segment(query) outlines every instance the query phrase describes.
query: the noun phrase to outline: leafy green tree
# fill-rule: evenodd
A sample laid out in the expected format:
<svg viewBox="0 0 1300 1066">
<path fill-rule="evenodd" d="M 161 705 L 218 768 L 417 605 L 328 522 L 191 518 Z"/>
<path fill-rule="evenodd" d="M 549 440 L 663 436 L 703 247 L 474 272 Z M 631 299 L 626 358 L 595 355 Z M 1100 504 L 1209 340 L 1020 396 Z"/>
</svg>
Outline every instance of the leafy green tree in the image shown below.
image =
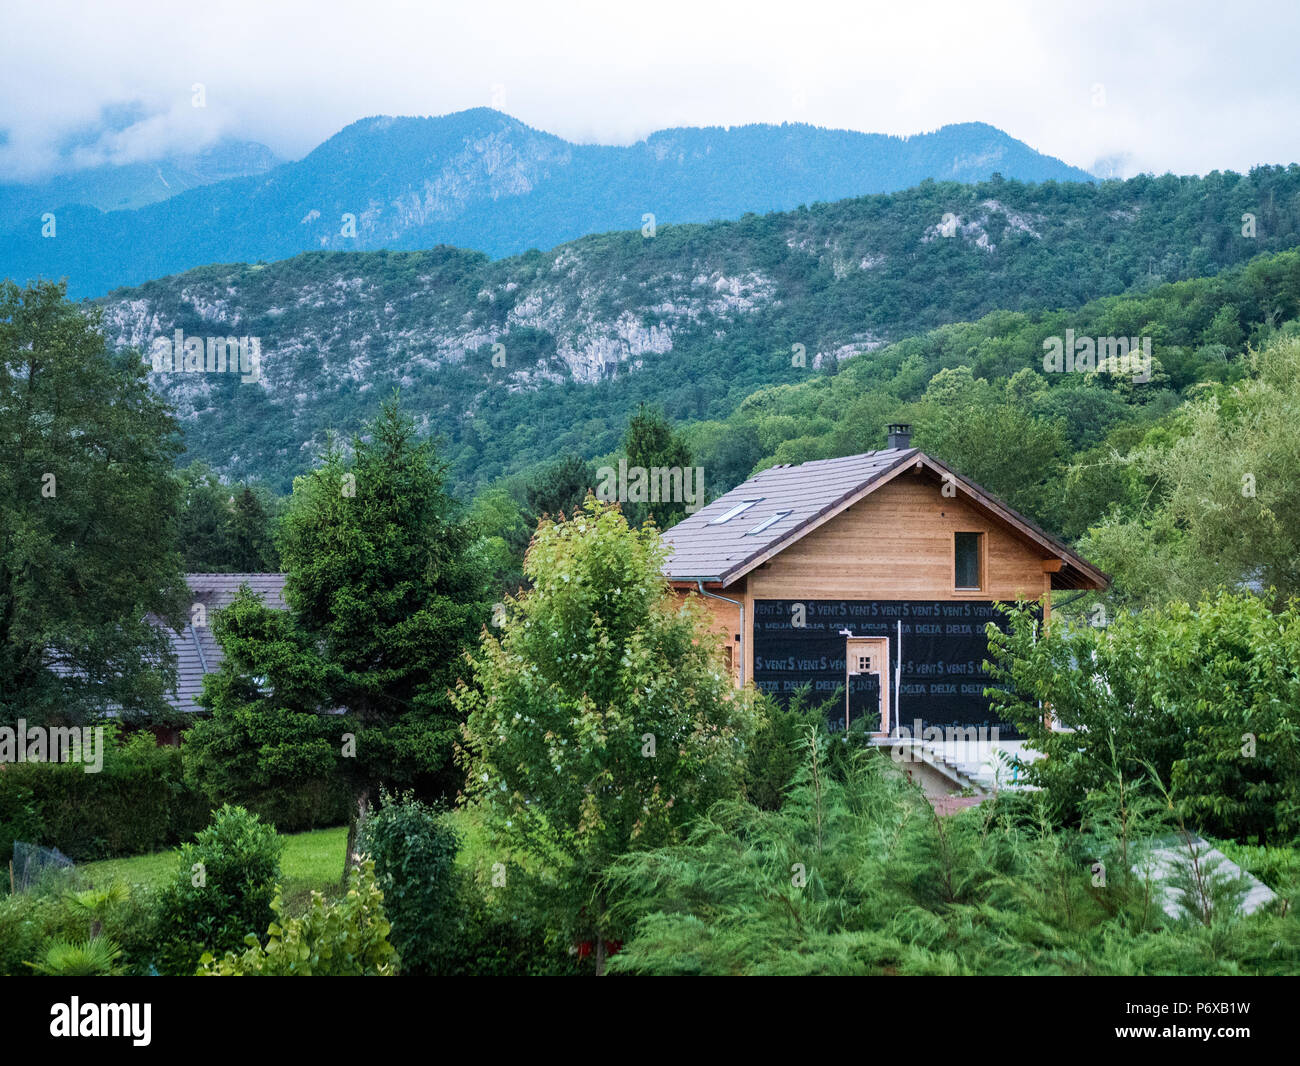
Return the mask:
<svg viewBox="0 0 1300 1066">
<path fill-rule="evenodd" d="M 351 727 L 320 709 L 332 707 L 334 673 L 290 613 L 267 607 L 256 593 L 243 587 L 230 605 L 212 619 L 213 634 L 225 653 L 220 667 L 205 678 L 200 703 L 212 713 L 196 721 L 185 735 L 185 777 L 214 803 L 231 803 L 256 811 L 288 832 L 332 823 L 351 808 L 351 791 L 340 766 L 344 735 Z"/>
<path fill-rule="evenodd" d="M 1300 705 L 1300 681 L 1294 667 L 1300 660 L 1300 604 L 1276 612 L 1258 595 L 1223 593 L 1194 607 L 1182 602 L 1119 615 L 1105 627 L 1054 620 L 1045 634 L 1031 609 L 1013 609 L 1008 632 L 989 626 L 990 673 L 999 686 L 989 690 L 993 708 L 1022 729 L 1031 747 L 1047 756 L 1021 768 L 1028 782 L 1044 789 L 1059 819 L 1078 818 L 1087 797 L 1118 772 L 1132 782 L 1154 773 L 1156 781 L 1171 783 L 1178 813 L 1202 831 L 1244 840 L 1251 837 L 1293 840 L 1300 832 L 1300 757 L 1295 708 Z"/>
<path fill-rule="evenodd" d="M 523 583 L 522 562 L 535 524 L 526 513 L 526 508 L 507 484 L 498 484 L 477 494 L 468 509 L 466 521 L 474 536 L 474 550 L 484 570 L 489 574 L 492 585 L 500 595 L 516 592 Z"/>
<path fill-rule="evenodd" d="M 178 525 L 178 540 L 186 572 L 241 572 L 254 573 L 275 572 L 279 563 L 265 493 L 246 485 L 224 485 L 213 470 L 197 461 L 179 473 L 183 488 L 183 502 Z"/>
<path fill-rule="evenodd" d="M 1115 513 L 1092 528 L 1081 547 L 1113 575 L 1124 600 L 1151 603 L 1175 598 L 1192 599 L 1221 586 L 1237 587 L 1248 582 L 1274 588 L 1282 601 L 1300 593 L 1300 458 L 1300 396 L 1294 384 L 1300 377 L 1300 338 L 1281 338 L 1248 358 L 1251 377 L 1190 402 L 1162 432 L 1150 434 L 1141 446 L 1111 461 L 1145 486 L 1137 513 Z"/>
<path fill-rule="evenodd" d="M 683 479 L 692 462 L 689 447 L 684 437 L 674 432 L 671 424 L 660 409 L 643 405 L 631 419 L 623 439 L 623 448 L 629 468 L 638 467 L 650 472 L 654 467 L 683 470 Z M 624 504 L 630 525 L 639 526 L 651 518 L 659 530 L 667 529 L 681 520 L 685 515 L 684 501 L 662 501 L 658 502 L 631 502 Z"/>
<path fill-rule="evenodd" d="M 230 490 L 222 485 L 216 473 L 204 464 L 196 461 L 178 473 L 182 486 L 182 504 L 178 524 L 178 543 L 186 572 L 229 572 L 227 538 L 230 501 Z"/>
<path fill-rule="evenodd" d="M 165 405 L 152 394 L 139 353 L 109 354 L 95 315 L 66 301 L 62 285 L 37 282 L 23 289 L 9 282 L 0 284 L 0 435 L 5 456 L 0 465 L 0 722 L 56 720 L 77 721 L 113 707 L 124 716 L 171 713 L 164 697 L 175 681 L 167 635 L 148 618 L 152 614 L 179 626 L 186 599 L 179 557 L 173 546 L 179 492 L 170 471 L 178 450 L 176 424 Z"/>
<path fill-rule="evenodd" d="M 661 570 L 665 552 L 652 528 L 631 529 L 618 509 L 591 500 L 567 523 L 542 522 L 524 565 L 533 589 L 511 603 L 500 632 L 487 632 L 473 661 L 473 683 L 459 686 L 456 703 L 466 717 L 467 793 L 481 808 L 495 839 L 548 885 L 548 912 L 561 931 L 577 939 L 595 939 L 597 972 L 603 970 L 606 939 L 612 939 L 600 882 L 611 862 L 623 852 L 678 840 L 688 822 L 715 800 L 740 789 L 747 747 L 758 718 L 749 695 L 735 691 L 714 654 L 701 608 L 670 593 Z"/>
<path fill-rule="evenodd" d="M 279 562 L 273 539 L 270 517 L 263 502 L 251 487 L 244 485 L 237 494 L 230 512 L 227 525 L 233 572 L 252 573 L 275 572 Z"/>
<path fill-rule="evenodd" d="M 526 502 L 530 518 L 530 525 L 534 527 L 543 516 L 558 518 L 575 514 L 581 507 L 587 495 L 596 486 L 596 472 L 593 464 L 576 454 L 570 453 L 545 466 L 526 487 Z"/>
</svg>

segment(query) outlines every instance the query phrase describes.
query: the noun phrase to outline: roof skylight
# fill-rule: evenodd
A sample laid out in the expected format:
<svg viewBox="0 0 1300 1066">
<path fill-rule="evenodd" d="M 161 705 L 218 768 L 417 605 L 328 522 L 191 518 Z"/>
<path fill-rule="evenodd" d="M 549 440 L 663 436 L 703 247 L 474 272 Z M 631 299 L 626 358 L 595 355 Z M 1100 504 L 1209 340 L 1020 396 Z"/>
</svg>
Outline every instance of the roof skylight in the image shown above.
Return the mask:
<svg viewBox="0 0 1300 1066">
<path fill-rule="evenodd" d="M 742 513 L 762 500 L 762 498 L 756 498 L 743 501 L 717 517 L 711 520 L 710 524 L 723 524 Z"/>
<path fill-rule="evenodd" d="M 764 519 L 759 525 L 748 531 L 746 535 L 754 535 L 759 534 L 778 522 L 792 514 L 792 510 L 783 510 L 775 513 Z"/>
</svg>

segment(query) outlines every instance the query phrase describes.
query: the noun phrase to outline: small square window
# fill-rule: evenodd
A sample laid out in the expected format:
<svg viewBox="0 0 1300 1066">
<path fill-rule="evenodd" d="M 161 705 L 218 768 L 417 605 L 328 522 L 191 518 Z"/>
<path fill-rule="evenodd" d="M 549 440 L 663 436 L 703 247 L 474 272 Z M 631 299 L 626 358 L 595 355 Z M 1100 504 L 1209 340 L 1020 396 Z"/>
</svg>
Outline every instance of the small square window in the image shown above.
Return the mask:
<svg viewBox="0 0 1300 1066">
<path fill-rule="evenodd" d="M 982 564 L 983 532 L 956 532 L 955 537 L 955 588 L 959 590 L 977 590 L 983 588 L 983 568 Z"/>
</svg>

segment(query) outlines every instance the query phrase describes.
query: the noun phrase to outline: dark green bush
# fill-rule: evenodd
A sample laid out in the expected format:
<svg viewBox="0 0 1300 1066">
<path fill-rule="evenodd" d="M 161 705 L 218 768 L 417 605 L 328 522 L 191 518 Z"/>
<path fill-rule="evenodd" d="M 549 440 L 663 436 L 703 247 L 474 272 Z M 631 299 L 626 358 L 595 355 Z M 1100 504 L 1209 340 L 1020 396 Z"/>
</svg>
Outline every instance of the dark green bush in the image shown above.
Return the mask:
<svg viewBox="0 0 1300 1066">
<path fill-rule="evenodd" d="M 358 850 L 374 859 L 384 909 L 392 926 L 391 940 L 401 957 L 403 972 L 410 974 L 438 974 L 455 935 L 457 910 L 455 862 L 460 843 L 459 835 L 443 814 L 409 795 L 395 796 L 384 792 L 380 808 L 368 817 L 358 842 Z"/>
<path fill-rule="evenodd" d="M 44 956 L 48 942 L 54 939 L 75 940 L 87 936 L 86 924 L 62 894 L 21 893 L 0 899 L 0 976 L 30 976 L 34 972 L 26 963 L 39 961 Z"/>
<path fill-rule="evenodd" d="M 818 702 L 813 702 L 810 686 L 806 685 L 794 692 L 785 706 L 769 695 L 761 696 L 764 722 L 755 735 L 746 761 L 745 776 L 746 798 L 755 806 L 764 810 L 779 810 L 800 763 L 802 747 L 810 728 L 821 734 L 828 734 L 828 721 L 833 716 L 843 717 L 844 698 L 842 689 L 828 699 Z M 865 719 L 860 719 L 847 733 L 842 729 L 834 736 L 836 743 L 828 745 L 829 761 L 833 769 L 839 769 L 850 753 L 870 743 L 865 731 Z"/>
<path fill-rule="evenodd" d="M 185 839 L 206 823 L 211 807 L 207 800 L 184 784 L 181 750 L 158 745 L 151 733 L 139 732 L 123 736 L 115 726 L 105 726 L 103 767 L 98 773 L 87 773 L 81 764 L 26 762 L 6 765 L 0 773 L 0 855 L 8 859 L 15 839 L 57 848 L 76 862 L 156 851 Z"/>
<path fill-rule="evenodd" d="M 225 806 L 214 813 L 211 825 L 197 834 L 194 842 L 181 846 L 176 874 L 158 895 L 159 970 L 172 974 L 193 974 L 205 949 L 217 956 L 242 945 L 247 935 L 262 936 L 273 918 L 271 906 L 279 879 L 282 844 L 273 827 L 241 808 Z"/>
<path fill-rule="evenodd" d="M 0 860 L 8 860 L 15 840 L 57 848 L 77 863 L 147 853 L 178 845 L 206 826 L 217 803 L 194 781 L 189 747 L 160 746 L 148 731 L 123 735 L 116 726 L 105 726 L 105 759 L 100 773 L 86 773 L 80 764 L 26 762 L 0 765 Z M 236 802 L 285 833 L 341 824 L 346 818 L 349 793 L 345 782 L 338 779 L 323 781 L 311 777 L 270 789 L 250 780 L 215 799 Z M 227 774 L 236 780 L 243 763 L 229 762 Z"/>
<path fill-rule="evenodd" d="M 242 706 L 221 711 L 198 721 L 185 734 L 184 744 L 186 780 L 190 787 L 206 796 L 214 806 L 226 802 L 254 811 L 284 834 L 343 824 L 350 814 L 351 789 L 345 777 L 334 772 L 338 741 L 338 722 L 331 717 L 301 714 L 281 709 L 262 711 Z"/>
<path fill-rule="evenodd" d="M 543 909 L 525 893 L 513 888 L 510 892 L 484 891 L 468 871 L 458 871 L 455 901 L 456 924 L 454 936 L 442 961 L 440 973 L 445 976 L 557 976 L 576 975 L 579 971 L 577 958 L 547 925 Z"/>
</svg>

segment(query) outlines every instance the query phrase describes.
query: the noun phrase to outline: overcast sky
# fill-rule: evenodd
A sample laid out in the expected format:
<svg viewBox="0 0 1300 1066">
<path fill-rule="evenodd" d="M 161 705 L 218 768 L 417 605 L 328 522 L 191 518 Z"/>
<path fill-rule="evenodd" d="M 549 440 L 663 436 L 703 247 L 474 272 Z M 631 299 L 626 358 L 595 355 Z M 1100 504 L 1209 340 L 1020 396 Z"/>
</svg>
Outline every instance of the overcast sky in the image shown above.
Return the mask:
<svg viewBox="0 0 1300 1066">
<path fill-rule="evenodd" d="M 1192 173 L 1300 161 L 1300 80 L 1295 54 L 1300 8 L 1293 0 L 1185 0 L 1181 2 L 892 2 L 640 0 L 504 0 L 340 3 L 333 0 L 6 2 L 0 20 L 0 180 L 25 180 L 77 164 L 135 161 L 202 146 L 223 135 L 259 141 L 295 159 L 351 121 L 372 114 L 437 115 L 477 106 L 496 106 L 535 127 L 583 142 L 630 143 L 664 126 L 794 121 L 873 132 L 908 134 L 972 119 L 992 123 L 1037 149 L 1089 170 L 1110 158 L 1124 177 L 1141 171 Z M 192 85 L 203 83 L 207 107 L 192 107 Z"/>
</svg>

